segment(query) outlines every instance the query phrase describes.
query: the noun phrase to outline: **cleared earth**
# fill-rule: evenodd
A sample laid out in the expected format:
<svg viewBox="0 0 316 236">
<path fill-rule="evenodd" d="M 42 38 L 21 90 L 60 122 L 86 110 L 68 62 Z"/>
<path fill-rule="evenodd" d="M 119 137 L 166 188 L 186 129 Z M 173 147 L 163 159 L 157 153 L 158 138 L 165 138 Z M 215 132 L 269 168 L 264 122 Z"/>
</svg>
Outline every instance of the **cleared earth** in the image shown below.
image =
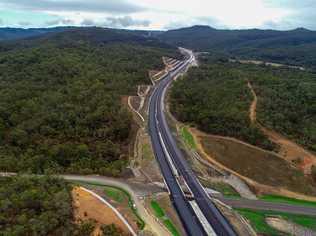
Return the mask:
<svg viewBox="0 0 316 236">
<path fill-rule="evenodd" d="M 228 139 L 213 136 L 209 135 L 210 136 L 205 136 L 200 139 L 202 147 L 208 155 L 215 159 L 218 162 L 230 169 L 261 184 L 267 185 L 275 187 L 285 188 L 291 191 L 311 195 L 315 195 L 316 193 L 315 186 L 313 186 L 312 182 L 309 178 L 305 177 L 303 173 L 292 166 L 288 162 L 269 152 L 266 152 L 241 143 L 238 143 Z"/>
</svg>

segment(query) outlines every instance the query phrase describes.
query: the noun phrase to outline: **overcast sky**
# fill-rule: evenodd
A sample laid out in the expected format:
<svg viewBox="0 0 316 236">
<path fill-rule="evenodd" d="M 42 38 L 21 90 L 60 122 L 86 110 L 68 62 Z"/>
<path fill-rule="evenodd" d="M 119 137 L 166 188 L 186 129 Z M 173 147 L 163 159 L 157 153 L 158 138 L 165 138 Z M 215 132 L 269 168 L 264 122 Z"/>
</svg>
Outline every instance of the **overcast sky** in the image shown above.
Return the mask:
<svg viewBox="0 0 316 236">
<path fill-rule="evenodd" d="M 286 30 L 301 27 L 316 30 L 316 0 L 0 0 L 0 27 L 10 26 L 11 27 L 49 27 L 66 25 L 87 26 L 96 26 L 135 29 L 152 29 L 163 30 L 189 26 L 198 24 L 201 25 L 208 25 L 218 28 L 240 29 L 247 28 L 268 28 Z"/>
</svg>

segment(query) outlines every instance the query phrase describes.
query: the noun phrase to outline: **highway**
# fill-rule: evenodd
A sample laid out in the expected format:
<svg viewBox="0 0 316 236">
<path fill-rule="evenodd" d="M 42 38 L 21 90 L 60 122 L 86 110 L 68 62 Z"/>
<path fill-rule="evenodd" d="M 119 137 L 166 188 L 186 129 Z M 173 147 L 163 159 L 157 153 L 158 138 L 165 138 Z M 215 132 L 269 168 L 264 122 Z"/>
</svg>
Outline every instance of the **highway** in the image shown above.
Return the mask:
<svg viewBox="0 0 316 236">
<path fill-rule="evenodd" d="M 170 194 L 170 197 L 187 233 L 194 236 L 203 235 L 235 236 L 236 234 L 229 223 L 213 203 L 197 180 L 195 175 L 184 158 L 175 141 L 168 126 L 164 112 L 164 98 L 165 92 L 168 86 L 178 74 L 185 70 L 189 64 L 193 59 L 193 54 L 191 53 L 189 58 L 172 71 L 165 76 L 157 86 L 152 95 L 149 107 L 149 129 L 152 143 L 156 158 L 158 162 L 166 184 Z M 194 197 L 194 205 L 185 198 L 177 178 L 178 174 L 184 180 Z M 196 205 L 199 209 L 197 210 L 191 207 Z M 207 220 L 206 225 L 203 218 Z M 207 225 L 212 226 L 207 228 Z M 200 212 L 203 214 L 198 214 Z"/>
</svg>

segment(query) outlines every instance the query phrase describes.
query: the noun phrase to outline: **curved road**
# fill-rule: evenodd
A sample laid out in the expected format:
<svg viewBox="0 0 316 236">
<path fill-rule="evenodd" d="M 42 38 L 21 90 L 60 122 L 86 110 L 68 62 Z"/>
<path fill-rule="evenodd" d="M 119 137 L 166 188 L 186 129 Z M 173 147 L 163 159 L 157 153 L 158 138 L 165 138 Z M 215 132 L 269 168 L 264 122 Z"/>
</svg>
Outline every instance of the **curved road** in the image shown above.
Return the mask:
<svg viewBox="0 0 316 236">
<path fill-rule="evenodd" d="M 167 75 L 157 86 L 151 98 L 149 110 L 149 126 L 150 134 L 156 158 L 160 166 L 166 184 L 169 190 L 171 199 L 188 234 L 196 236 L 203 235 L 212 235 L 235 236 L 236 234 L 231 226 L 214 204 L 202 187 L 177 146 L 168 126 L 164 112 L 164 98 L 165 92 L 168 86 L 178 74 L 185 70 L 189 64 L 193 61 L 194 57 L 192 53 L 190 53 L 190 57 Z M 202 217 L 195 212 L 192 208 L 190 202 L 186 199 L 178 182 L 177 174 L 179 174 L 186 183 L 191 192 L 198 207 L 202 214 Z M 214 232 L 210 232 L 204 225 L 201 218 L 205 217 L 208 223 L 213 228 Z"/>
</svg>

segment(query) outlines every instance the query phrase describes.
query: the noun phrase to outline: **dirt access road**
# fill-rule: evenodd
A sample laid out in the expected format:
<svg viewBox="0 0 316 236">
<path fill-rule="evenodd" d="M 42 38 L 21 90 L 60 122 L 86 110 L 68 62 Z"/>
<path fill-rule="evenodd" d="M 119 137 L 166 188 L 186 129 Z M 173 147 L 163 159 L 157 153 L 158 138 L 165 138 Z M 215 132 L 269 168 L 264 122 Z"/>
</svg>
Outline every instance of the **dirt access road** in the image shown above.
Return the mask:
<svg viewBox="0 0 316 236">
<path fill-rule="evenodd" d="M 299 145 L 280 134 L 275 131 L 266 128 L 257 122 L 256 115 L 256 110 L 258 99 L 256 94 L 250 82 L 248 82 L 248 86 L 253 96 L 253 100 L 251 104 L 249 114 L 251 122 L 254 123 L 256 122 L 265 135 L 267 135 L 271 141 L 279 145 L 280 147 L 279 153 L 286 161 L 292 162 L 295 160 L 302 159 L 298 167 L 303 170 L 305 174 L 310 174 L 312 165 L 316 165 L 316 157 L 312 154 Z"/>
</svg>

